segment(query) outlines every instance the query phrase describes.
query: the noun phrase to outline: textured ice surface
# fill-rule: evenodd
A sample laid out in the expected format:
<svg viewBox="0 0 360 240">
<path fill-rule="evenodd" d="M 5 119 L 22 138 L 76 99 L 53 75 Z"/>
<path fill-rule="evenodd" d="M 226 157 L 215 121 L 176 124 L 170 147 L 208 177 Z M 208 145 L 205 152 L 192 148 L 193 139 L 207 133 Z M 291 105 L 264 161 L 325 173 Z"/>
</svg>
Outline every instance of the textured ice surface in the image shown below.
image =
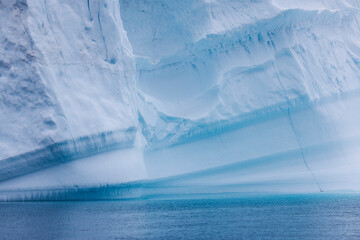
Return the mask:
<svg viewBox="0 0 360 240">
<path fill-rule="evenodd" d="M 0 49 L 2 57 L 0 63 L 0 181 L 1 198 L 60 199 L 85 197 L 94 198 L 117 198 L 157 194 L 181 194 L 239 192 L 290 192 L 357 191 L 360 171 L 359 155 L 360 131 L 360 5 L 356 0 L 302 1 L 263 0 L 259 1 L 205 0 L 201 1 L 94 1 L 0 1 Z"/>
<path fill-rule="evenodd" d="M 114 1 L 84 1 L 80 2 L 66 1 L 0 1 L 0 49 L 1 53 L 0 70 L 1 83 L 0 88 L 0 157 L 1 179 L 26 172 L 27 167 L 31 170 L 47 167 L 53 163 L 65 161 L 73 155 L 84 155 L 117 147 L 128 147 L 133 145 L 135 134 L 126 134 L 130 131 L 137 132 L 137 122 L 134 77 L 135 67 L 132 55 L 132 50 L 122 26 L 118 2 Z M 8 164 L 15 164 L 16 168 L 7 173 Z M 44 165 L 35 159 L 43 159 Z M 23 166 L 18 165 L 19 159 Z"/>
</svg>

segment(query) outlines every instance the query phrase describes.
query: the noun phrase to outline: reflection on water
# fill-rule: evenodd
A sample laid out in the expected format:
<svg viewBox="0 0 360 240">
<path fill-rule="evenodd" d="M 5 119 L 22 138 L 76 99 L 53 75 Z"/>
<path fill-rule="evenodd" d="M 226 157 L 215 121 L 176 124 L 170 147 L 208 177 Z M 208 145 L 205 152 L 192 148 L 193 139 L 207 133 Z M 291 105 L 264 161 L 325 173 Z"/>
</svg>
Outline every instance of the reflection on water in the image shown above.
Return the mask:
<svg viewBox="0 0 360 240">
<path fill-rule="evenodd" d="M 303 239 L 350 239 L 360 237 L 360 195 L 283 195 L 281 196 L 251 197 L 235 199 L 158 200 L 115 201 L 77 202 L 36 202 L 14 203 L 0 203 L 0 239 L 190 239 Z"/>
</svg>

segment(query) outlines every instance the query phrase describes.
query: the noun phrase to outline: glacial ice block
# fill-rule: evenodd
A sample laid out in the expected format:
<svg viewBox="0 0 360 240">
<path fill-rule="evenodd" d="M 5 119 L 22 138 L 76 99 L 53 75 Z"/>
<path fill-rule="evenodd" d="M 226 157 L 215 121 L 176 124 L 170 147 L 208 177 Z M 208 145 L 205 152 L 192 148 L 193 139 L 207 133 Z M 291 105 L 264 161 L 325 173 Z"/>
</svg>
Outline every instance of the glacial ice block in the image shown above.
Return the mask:
<svg viewBox="0 0 360 240">
<path fill-rule="evenodd" d="M 0 53 L 4 56 L 0 63 L 0 195 L 2 200 L 30 199 L 94 199 L 163 196 L 177 196 L 185 194 L 272 192 L 310 192 L 359 191 L 360 100 L 360 4 L 354 0 L 304 1 L 284 1 L 280 0 L 246 1 L 209 0 L 197 1 L 79 1 L 35 1 L 1 2 L 0 27 Z"/>
<path fill-rule="evenodd" d="M 118 1 L 85 1 L 81 2 L 65 1 L 1 1 L 0 6 L 0 80 L 0 180 L 6 179 L 70 161 L 74 159 L 115 149 L 133 147 L 137 128 L 136 92 L 135 87 L 135 64 L 132 54 L 132 49 L 122 25 Z"/>
</svg>

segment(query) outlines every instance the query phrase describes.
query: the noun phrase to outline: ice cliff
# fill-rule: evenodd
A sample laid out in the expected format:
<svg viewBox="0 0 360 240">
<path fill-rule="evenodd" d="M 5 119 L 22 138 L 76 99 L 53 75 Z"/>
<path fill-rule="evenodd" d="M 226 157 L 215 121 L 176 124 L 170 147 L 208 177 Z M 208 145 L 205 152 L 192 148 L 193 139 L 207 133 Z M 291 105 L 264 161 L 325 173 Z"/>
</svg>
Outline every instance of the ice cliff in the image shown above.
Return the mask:
<svg viewBox="0 0 360 240">
<path fill-rule="evenodd" d="M 0 182 L 1 199 L 47 199 L 116 198 L 165 194 L 189 194 L 251 192 L 294 192 L 359 191 L 360 169 L 359 154 L 360 132 L 360 3 L 356 0 L 303 1 L 267 0 L 252 1 L 210 0 L 159 1 L 131 0 L 109 1 L 20 1 L 0 0 Z"/>
<path fill-rule="evenodd" d="M 1 84 L 0 89 L 0 120 L 1 124 L 0 135 L 0 157 L 1 161 L 0 179 L 11 177 L 87 155 L 120 147 L 132 146 L 136 133 L 137 117 L 134 76 L 135 67 L 132 55 L 132 49 L 122 25 L 118 2 L 113 1 L 105 2 L 86 1 L 82 2 L 67 1 L 0 1 L 0 45 L 1 56 L 0 67 Z"/>
</svg>

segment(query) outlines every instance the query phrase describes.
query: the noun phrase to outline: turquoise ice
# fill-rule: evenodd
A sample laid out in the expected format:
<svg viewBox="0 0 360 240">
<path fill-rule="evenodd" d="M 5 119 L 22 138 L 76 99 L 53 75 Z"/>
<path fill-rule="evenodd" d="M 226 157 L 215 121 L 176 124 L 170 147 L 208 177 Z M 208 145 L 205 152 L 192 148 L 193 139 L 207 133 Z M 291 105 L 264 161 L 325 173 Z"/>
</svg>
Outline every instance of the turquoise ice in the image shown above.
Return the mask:
<svg viewBox="0 0 360 240">
<path fill-rule="evenodd" d="M 168 194 L 188 194 L 268 192 L 299 193 L 359 191 L 360 96 L 360 3 L 355 0 L 303 1 L 268 0 L 256 1 L 205 0 L 164 1 L 19 1 L 15 4 L 3 0 L 0 10 L 0 82 L 0 199 L 28 199 L 76 198 L 83 195 L 92 198 L 121 198 Z"/>
</svg>

